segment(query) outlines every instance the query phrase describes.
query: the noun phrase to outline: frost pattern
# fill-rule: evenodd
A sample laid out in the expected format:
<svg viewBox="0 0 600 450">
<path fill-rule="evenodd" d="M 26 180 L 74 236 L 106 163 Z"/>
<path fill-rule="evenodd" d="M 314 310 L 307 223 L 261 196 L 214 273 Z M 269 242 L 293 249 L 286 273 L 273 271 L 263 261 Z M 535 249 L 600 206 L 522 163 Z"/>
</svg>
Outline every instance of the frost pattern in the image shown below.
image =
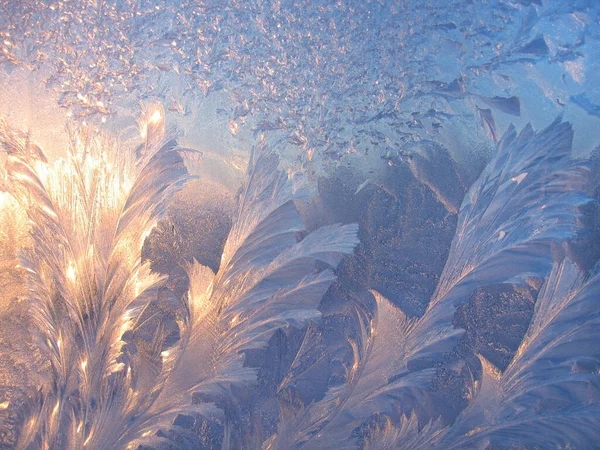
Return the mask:
<svg viewBox="0 0 600 450">
<path fill-rule="evenodd" d="M 579 207 L 590 201 L 584 193 L 588 163 L 570 161 L 572 133 L 568 124 L 557 122 L 537 134 L 528 126 L 517 136 L 512 126 L 499 143 L 497 154 L 468 192 L 460 210 L 457 231 L 440 283 L 424 315 L 417 319 L 410 319 L 376 292 L 376 313 L 372 321 L 364 320 L 354 362 L 346 377 L 346 383 L 330 390 L 322 401 L 297 408 L 283 407 L 278 434 L 270 439 L 266 448 L 357 448 L 359 444 L 353 430 L 374 416 L 384 416 L 384 423 L 376 426 L 365 448 L 434 448 L 443 435 L 440 424 L 425 407 L 430 379 L 435 371 L 427 368 L 450 351 L 463 332 L 451 324 L 456 306 L 467 300 L 476 287 L 501 283 L 522 284 L 532 277 L 545 277 L 553 263 L 551 244 L 572 238 L 578 229 Z M 553 290 L 564 291 L 569 287 L 554 286 L 557 282 L 556 267 L 550 274 L 538 301 L 532 325 L 515 359 L 504 375 L 507 384 L 518 385 L 522 396 L 529 395 L 527 389 L 539 389 L 529 408 L 540 427 L 564 425 L 569 426 L 579 418 L 583 419 L 572 434 L 566 434 L 559 428 L 552 434 L 543 434 L 548 443 L 588 442 L 593 435 L 598 418 L 596 406 L 581 407 L 591 389 L 598 394 L 597 357 L 588 355 L 594 335 L 586 325 L 597 317 L 592 304 L 588 304 L 589 310 L 571 308 L 563 326 L 555 329 L 551 322 L 572 297 L 548 299 Z M 498 416 L 509 422 L 495 430 L 492 425 L 499 419 L 493 417 L 483 424 L 491 429 L 484 436 L 493 444 L 522 444 L 542 431 L 529 426 L 530 416 L 513 416 L 505 411 Z M 478 429 L 462 429 L 462 418 L 445 432 L 450 436 L 461 435 L 461 429 L 470 438 L 458 444 L 443 442 L 439 448 L 462 448 L 477 436 L 483 440 Z M 548 403 L 548 413 L 552 412 L 554 396 L 564 396 L 575 406 L 549 418 L 540 413 L 540 401 Z M 537 338 L 549 346 L 564 344 L 565 350 L 556 355 L 539 355 Z M 482 417 L 477 405 L 487 409 L 494 399 L 480 396 L 468 410 L 477 420 Z M 564 385 L 577 385 L 570 393 L 556 378 L 561 370 L 546 368 L 549 363 L 563 368 Z M 483 386 L 487 390 L 494 369 L 485 360 Z M 586 366 L 583 385 L 574 369 L 579 363 Z M 574 335 L 581 320 L 586 320 L 579 339 Z M 576 347 L 582 352 L 581 362 L 569 352 Z M 417 432 L 417 413 L 423 418 L 421 434 Z M 516 411 L 523 412 L 522 403 L 508 404 Z M 391 417 L 401 415 L 398 426 L 392 426 Z M 583 297 L 591 302 L 592 294 Z"/>
<path fill-rule="evenodd" d="M 335 225 L 321 228 L 298 241 L 297 234 L 305 229 L 292 201 L 303 197 L 303 187 L 278 169 L 278 158 L 266 150 L 258 150 L 248 181 L 240 195 L 237 215 L 217 274 L 195 262 L 186 265 L 191 287 L 187 296 L 168 300 L 182 306 L 177 320 L 181 337 L 176 348 L 166 348 L 166 327 L 159 320 L 151 336 L 143 340 L 144 324 L 153 320 L 163 277 L 150 272 L 149 264 L 140 262 L 141 245 L 166 209 L 167 202 L 189 177 L 175 141 L 165 139 L 163 109 L 157 108 L 141 117 L 140 128 L 144 143 L 130 153 L 92 136 L 76 135 L 68 159 L 49 167 L 40 151 L 33 151 L 25 137 L 5 128 L 1 138 L 8 157 L 8 171 L 13 193 L 27 210 L 31 223 L 32 249 L 22 251 L 21 264 L 26 270 L 33 316 L 51 363 L 51 381 L 32 399 L 24 411 L 17 448 L 121 448 L 169 441 L 169 432 L 181 439 L 186 435 L 174 420 L 179 413 L 226 421 L 224 442 L 236 442 L 239 436 L 230 435 L 235 412 L 233 388 L 254 383 L 257 371 L 244 365 L 244 352 L 265 346 L 276 329 L 289 326 L 297 327 L 320 318 L 319 301 L 335 277 L 330 269 L 316 270 L 318 261 L 334 269 L 344 255 L 352 251 L 357 242 L 355 225 Z M 200 394 L 204 400 L 192 401 Z"/>
</svg>

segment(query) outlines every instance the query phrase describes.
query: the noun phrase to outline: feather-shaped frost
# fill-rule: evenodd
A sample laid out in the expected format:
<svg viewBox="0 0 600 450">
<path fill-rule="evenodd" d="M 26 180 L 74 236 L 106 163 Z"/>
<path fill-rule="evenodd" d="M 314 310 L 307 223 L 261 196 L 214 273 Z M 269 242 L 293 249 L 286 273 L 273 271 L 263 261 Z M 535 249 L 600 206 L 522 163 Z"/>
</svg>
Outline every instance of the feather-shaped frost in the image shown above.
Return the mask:
<svg viewBox="0 0 600 450">
<path fill-rule="evenodd" d="M 331 389 L 323 401 L 300 408 L 298 414 L 282 414 L 279 433 L 266 442 L 269 448 L 356 448 L 357 444 L 351 437 L 351 431 L 375 413 L 390 414 L 395 408 L 410 416 L 412 409 L 425 399 L 427 382 L 433 373 L 429 370 L 411 368 L 411 364 L 420 361 L 436 361 L 454 346 L 462 334 L 462 330 L 454 328 L 452 321 L 456 307 L 467 300 L 477 287 L 501 283 L 523 282 L 529 276 L 543 277 L 552 266 L 551 246 L 553 242 L 565 240 L 573 236 L 578 227 L 578 207 L 590 200 L 582 193 L 588 166 L 584 163 L 573 163 L 570 159 L 572 132 L 569 124 L 555 122 L 544 131 L 535 134 L 529 125 L 518 136 L 511 126 L 499 144 L 497 154 L 468 193 L 460 210 L 457 230 L 448 260 L 433 298 L 423 317 L 411 320 L 376 293 L 376 320 L 364 328 L 363 346 L 352 366 L 361 368 L 346 380 L 347 384 Z M 387 439 L 393 434 L 405 435 L 387 425 L 378 432 Z M 437 426 L 429 428 L 431 433 L 440 434 Z M 424 442 L 435 442 L 428 437 Z"/>
<path fill-rule="evenodd" d="M 0 302 L 0 314 L 3 314 L 12 300 L 18 297 L 24 296 L 26 292 L 24 283 L 25 273 L 23 269 L 18 268 L 18 262 L 17 257 L 20 250 L 29 246 L 30 242 L 28 230 L 28 221 L 24 210 L 10 194 L 2 192 L 0 187 L 0 289 L 3 294 L 4 300 Z"/>
<path fill-rule="evenodd" d="M 445 432 L 438 448 L 485 448 L 491 444 L 497 447 L 511 448 L 516 445 L 534 445 L 541 448 L 583 448 L 600 438 L 600 350 L 598 346 L 600 317 L 597 306 L 600 290 L 600 265 L 586 278 L 570 260 L 564 259 L 555 264 L 539 295 L 531 325 L 515 357 L 504 373 L 500 374 L 482 358 L 484 374 L 476 399 L 459 417 L 456 424 Z"/>
<path fill-rule="evenodd" d="M 361 334 L 353 343 L 354 359 L 346 375 L 346 383 L 330 389 L 323 400 L 300 408 L 294 413 L 284 406 L 278 433 L 265 444 L 265 448 L 314 448 L 357 448 L 356 438 L 352 436 L 352 431 L 374 415 L 411 414 L 415 408 L 425 407 L 428 401 L 427 390 L 433 374 L 433 369 L 409 373 L 407 366 L 411 350 L 409 344 L 416 319 L 410 319 L 398 308 L 375 291 L 376 308 L 374 317 L 359 312 Z"/>
<path fill-rule="evenodd" d="M 590 199 L 583 194 L 588 166 L 585 162 L 572 162 L 570 158 L 572 135 L 570 124 L 556 121 L 543 131 L 536 133 L 528 124 L 518 136 L 511 125 L 498 145 L 497 154 L 468 192 L 459 213 L 457 229 L 446 264 L 435 293 L 424 315 L 417 325 L 414 359 L 436 360 L 456 342 L 462 332 L 451 325 L 456 306 L 467 301 L 476 288 L 493 284 L 522 282 L 528 277 L 544 277 L 552 266 L 550 247 L 553 242 L 569 240 L 578 230 L 579 207 Z"/>
<path fill-rule="evenodd" d="M 379 424 L 370 432 L 368 437 L 365 442 L 364 450 L 394 450 L 403 449 L 426 450 L 431 448 L 436 438 L 442 431 L 441 420 L 428 422 L 424 427 L 420 428 L 417 416 L 413 413 L 410 417 L 403 415 L 398 425 L 394 424 L 390 418 L 386 417 L 383 424 Z"/>
<path fill-rule="evenodd" d="M 52 381 L 29 404 L 29 418 L 23 423 L 18 448 L 88 448 L 102 446 L 113 448 L 131 419 L 149 406 L 158 388 L 155 377 L 142 378 L 137 367 L 159 357 L 162 347 L 160 334 L 143 348 L 136 344 L 133 333 L 162 280 L 140 261 L 140 251 L 144 240 L 166 209 L 167 203 L 189 177 L 174 140 L 164 141 L 164 115 L 160 115 L 145 142 L 136 152 L 124 151 L 101 137 L 82 132 L 73 135 L 71 148 L 66 159 L 49 166 L 40 150 L 33 151 L 27 137 L 3 127 L 0 133 L 3 148 L 7 154 L 7 167 L 10 191 L 26 208 L 31 224 L 32 247 L 21 254 L 21 265 L 27 272 L 31 314 L 51 363 Z"/>
<path fill-rule="evenodd" d="M 278 169 L 278 159 L 274 154 L 265 153 L 252 163 L 247 184 L 241 189 L 236 216 L 223 253 L 220 269 L 214 278 L 208 269 L 193 265 L 190 272 L 191 283 L 190 308 L 193 314 L 177 365 L 160 397 L 149 412 L 151 416 L 172 418 L 177 407 L 210 401 L 223 405 L 235 403 L 231 390 L 233 386 L 243 386 L 255 382 L 257 369 L 244 366 L 245 351 L 264 348 L 275 331 L 289 326 L 298 327 L 319 319 L 320 313 L 317 308 L 322 297 L 335 278 L 331 269 L 317 271 L 319 261 L 335 269 L 344 254 L 351 253 L 357 242 L 357 225 L 331 225 L 317 230 L 298 241 L 298 232 L 304 231 L 304 225 L 292 201 L 305 197 L 304 191 L 288 175 Z M 156 426 L 149 420 L 145 427 L 135 430 L 138 437 L 142 434 L 156 434 Z M 228 423 L 232 420 L 233 412 L 225 406 L 225 440 L 230 439 Z"/>
</svg>

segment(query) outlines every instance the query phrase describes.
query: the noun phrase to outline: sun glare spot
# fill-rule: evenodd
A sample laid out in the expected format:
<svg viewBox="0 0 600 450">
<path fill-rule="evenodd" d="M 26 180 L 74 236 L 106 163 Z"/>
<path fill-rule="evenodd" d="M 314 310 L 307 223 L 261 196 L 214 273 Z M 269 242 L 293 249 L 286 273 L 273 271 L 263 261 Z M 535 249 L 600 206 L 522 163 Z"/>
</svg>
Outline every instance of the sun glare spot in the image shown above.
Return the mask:
<svg viewBox="0 0 600 450">
<path fill-rule="evenodd" d="M 9 193 L 3 192 L 0 191 L 0 210 L 4 209 L 5 208 L 9 205 L 11 201 L 11 197 Z"/>
<path fill-rule="evenodd" d="M 60 401 L 57 401 L 57 402 L 52 412 L 52 416 L 56 416 L 57 412 L 58 413 L 60 406 Z"/>
<path fill-rule="evenodd" d="M 76 280 L 76 270 L 74 264 L 71 262 L 67 268 L 66 272 L 66 276 L 70 281 L 75 282 Z"/>
<path fill-rule="evenodd" d="M 148 123 L 153 125 L 157 124 L 161 122 L 163 118 L 162 113 L 160 110 L 161 109 L 155 109 L 148 121 Z"/>
</svg>

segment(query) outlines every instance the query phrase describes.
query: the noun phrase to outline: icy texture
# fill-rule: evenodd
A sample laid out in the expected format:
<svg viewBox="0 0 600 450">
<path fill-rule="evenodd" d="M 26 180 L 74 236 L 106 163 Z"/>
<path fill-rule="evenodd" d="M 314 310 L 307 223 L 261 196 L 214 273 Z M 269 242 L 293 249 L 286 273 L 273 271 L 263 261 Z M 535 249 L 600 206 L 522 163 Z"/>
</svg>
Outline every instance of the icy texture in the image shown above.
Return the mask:
<svg viewBox="0 0 600 450">
<path fill-rule="evenodd" d="M 288 145 L 285 152 L 311 166 L 321 160 L 350 160 L 368 152 L 391 159 L 401 152 L 405 143 L 434 138 L 443 144 L 454 135 L 453 127 L 479 123 L 480 131 L 497 141 L 509 120 L 526 113 L 539 128 L 563 110 L 575 116 L 597 115 L 600 99 L 594 82 L 598 68 L 598 5 L 589 1 L 491 1 L 484 4 L 464 0 L 387 2 L 271 1 L 198 2 L 194 0 L 144 1 L 86 0 L 18 1 L 4 0 L 0 5 L 0 60 L 10 73 L 16 66 L 36 71 L 46 86 L 56 92 L 58 101 L 72 116 L 90 119 L 124 114 L 143 97 L 164 102 L 186 129 L 197 125 L 184 117 L 192 117 L 210 96 L 232 135 L 266 134 Z"/>
<path fill-rule="evenodd" d="M 599 440 L 598 263 L 600 256 L 600 158 L 599 137 L 600 9 L 592 0 L 245 1 L 153 0 L 0 0 L 0 100 L 2 159 L 0 186 L 0 445 L 21 448 L 212 448 L 273 449 L 593 448 Z"/>
<path fill-rule="evenodd" d="M 169 440 L 152 434 L 160 427 L 168 437 L 170 431 L 177 435 L 171 424 L 175 413 L 190 413 L 194 411 L 210 416 L 218 413 L 206 407 L 213 403 L 224 410 L 224 442 L 235 447 L 252 445 L 235 424 L 239 421 L 236 404 L 236 389 L 256 382 L 256 369 L 243 365 L 245 351 L 266 347 L 276 329 L 289 326 L 300 327 L 309 321 L 317 321 L 321 315 L 317 307 L 323 295 L 335 278 L 329 268 L 315 273 L 316 263 L 321 262 L 335 269 L 344 254 L 351 252 L 357 242 L 355 225 L 336 225 L 320 228 L 297 243 L 296 234 L 305 228 L 292 200 L 303 196 L 303 189 L 277 169 L 278 158 L 265 150 L 259 150 L 247 183 L 242 189 L 235 218 L 223 252 L 219 271 L 216 275 L 208 268 L 195 263 L 187 270 L 190 277 L 189 311 L 180 348 L 181 354 L 160 395 L 149 411 L 140 443 L 156 443 Z"/>
<path fill-rule="evenodd" d="M 30 446 L 76 448 L 118 438 L 121 427 L 153 397 L 152 379 L 138 378 L 134 368 L 152 366 L 161 349 L 160 335 L 149 345 L 134 342 L 134 335 L 162 280 L 160 276 L 151 273 L 148 264 L 142 264 L 138 254 L 147 235 L 165 211 L 167 202 L 188 177 L 174 140 L 164 141 L 164 111 L 157 109 L 157 119 L 148 124 L 154 127 L 144 143 L 133 152 L 120 153 L 111 143 L 83 134 L 73 136 L 73 148 L 67 159 L 49 166 L 39 148 L 31 145 L 25 137 L 2 127 L 2 144 L 8 155 L 7 164 L 10 190 L 27 211 L 31 224 L 32 248 L 21 251 L 21 266 L 26 270 L 30 314 L 51 366 L 51 375 L 37 396 L 33 396 L 24 411 L 18 447 Z"/>
<path fill-rule="evenodd" d="M 17 448 L 110 448 L 178 446 L 185 448 L 220 445 L 226 448 L 483 448 L 487 445 L 586 445 L 597 436 L 599 387 L 596 324 L 597 267 L 587 274 L 562 254 L 581 226 L 582 210 L 591 200 L 586 194 L 590 163 L 571 160 L 572 131 L 569 124 L 557 121 L 538 133 L 527 125 L 518 136 L 511 126 L 497 145 L 497 153 L 468 191 L 458 213 L 456 233 L 436 289 L 422 317 L 411 317 L 377 292 L 350 299 L 329 311 L 322 325 L 320 303 L 336 278 L 332 272 L 358 243 L 356 225 L 331 224 L 308 233 L 295 204 L 307 197 L 306 178 L 279 170 L 279 157 L 263 143 L 252 150 L 247 180 L 239 192 L 231 226 L 216 274 L 207 266 L 179 260 L 189 279 L 188 293 L 159 289 L 166 278 L 151 272 L 141 258 L 142 244 L 188 176 L 177 143 L 164 137 L 164 109 L 146 108 L 139 122 L 143 143 L 132 150 L 120 149 L 93 133 L 73 135 L 73 148 L 67 159 L 49 165 L 40 149 L 22 135 L 4 126 L 1 139 L 7 156 L 7 186 L 29 215 L 31 247 L 20 250 L 21 267 L 25 268 L 31 317 L 40 336 L 51 370 L 38 393 L 31 392 L 15 423 Z M 504 374 L 482 357 L 482 380 L 470 379 L 470 403 L 451 425 L 438 416 L 445 406 L 434 386 L 464 332 L 453 321 L 457 308 L 468 301 L 476 289 L 500 285 L 530 285 L 545 277 L 528 331 Z M 269 402 L 246 395 L 264 381 L 267 373 L 254 363 L 252 355 L 270 348 L 280 329 L 290 336 L 307 325 L 298 350 L 278 388 L 279 418 L 273 434 L 252 425 L 268 410 Z M 331 373 L 322 399 L 300 392 L 324 375 Z M 326 329 L 336 315 L 352 326 L 335 335 Z M 320 367 L 339 360 L 344 370 L 335 384 L 335 365 Z"/>
<path fill-rule="evenodd" d="M 243 365 L 245 351 L 265 347 L 272 334 L 279 328 L 319 320 L 318 303 L 335 277 L 329 268 L 315 273 L 317 260 L 335 268 L 345 253 L 350 253 L 357 242 L 355 225 L 336 225 L 320 228 L 298 242 L 296 234 L 305 229 L 292 201 L 303 195 L 302 185 L 277 168 L 279 158 L 265 150 L 257 150 L 221 260 L 220 270 L 215 277 L 210 268 L 194 263 L 186 266 L 190 282 L 189 295 L 169 300 L 175 309 L 179 300 L 183 307 L 176 318 L 181 336 L 176 348 L 165 349 L 167 323 L 155 323 L 149 342 L 142 339 L 145 323 L 160 315 L 147 313 L 161 304 L 159 285 L 165 279 L 149 271 L 148 263 L 142 264 L 140 255 L 143 242 L 166 209 L 167 203 L 188 177 L 176 142 L 164 140 L 164 110 L 151 108 L 139 121 L 144 142 L 132 152 L 118 150 L 94 136 L 77 136 L 67 160 L 48 166 L 40 149 L 31 146 L 24 137 L 4 127 L 1 141 L 8 156 L 8 185 L 26 210 L 31 221 L 32 249 L 21 251 L 21 264 L 26 270 L 32 317 L 51 364 L 50 380 L 23 410 L 17 447 L 67 448 L 124 447 L 134 442 L 155 443 L 168 440 L 160 430 L 181 428 L 173 420 L 178 413 L 201 414 L 208 418 L 224 417 L 226 442 L 239 442 L 230 423 L 236 419 L 232 388 L 254 383 L 257 370 Z M 193 394 L 210 400 L 193 402 Z"/>
<path fill-rule="evenodd" d="M 575 208 L 588 202 L 589 198 L 581 192 L 585 185 L 586 164 L 574 164 L 569 159 L 572 135 L 568 124 L 555 123 L 545 130 L 535 134 L 528 126 L 517 136 L 511 127 L 498 146 L 498 153 L 468 192 L 459 213 L 457 230 L 444 271 L 429 305 L 422 317 L 410 320 L 376 292 L 376 314 L 371 323 L 363 323 L 361 337 L 355 345 L 354 362 L 346 375 L 345 384 L 330 390 L 322 401 L 300 407 L 296 413 L 287 412 L 284 408 L 278 435 L 269 442 L 268 448 L 355 448 L 357 443 L 351 431 L 376 414 L 386 416 L 403 415 L 399 426 L 403 431 L 397 431 L 387 423 L 374 434 L 385 433 L 380 439 L 389 439 L 389 434 L 397 434 L 395 445 L 413 449 L 414 442 L 410 439 L 403 442 L 411 412 L 416 409 L 421 416 L 437 419 L 427 407 L 427 392 L 435 372 L 426 368 L 443 357 L 457 343 L 462 331 L 451 324 L 456 306 L 468 300 L 475 287 L 505 283 L 524 283 L 528 277 L 544 277 L 552 265 L 551 243 L 569 239 L 577 229 L 579 214 Z M 534 316 L 532 327 L 534 333 L 540 319 L 539 309 Z M 595 408 L 583 412 L 594 418 Z M 591 349 L 589 345 L 582 345 L 585 356 Z M 531 333 L 531 328 L 522 345 L 526 347 Z M 544 308 L 546 303 L 538 301 L 537 308 Z M 427 431 L 433 433 L 438 427 L 430 427 Z"/>
</svg>

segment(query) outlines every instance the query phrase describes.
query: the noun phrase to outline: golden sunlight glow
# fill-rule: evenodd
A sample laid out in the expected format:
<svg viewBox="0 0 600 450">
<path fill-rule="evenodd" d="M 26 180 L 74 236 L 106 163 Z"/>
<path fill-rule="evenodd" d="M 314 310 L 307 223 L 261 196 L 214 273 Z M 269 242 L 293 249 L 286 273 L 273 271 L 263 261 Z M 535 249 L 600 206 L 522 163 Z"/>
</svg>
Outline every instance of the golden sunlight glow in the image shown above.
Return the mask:
<svg viewBox="0 0 600 450">
<path fill-rule="evenodd" d="M 156 108 L 148 120 L 149 125 L 150 124 L 158 124 L 163 120 L 163 116 L 161 110 Z"/>
<path fill-rule="evenodd" d="M 164 109 L 161 104 L 152 105 L 146 108 L 138 122 L 139 126 L 140 135 L 143 140 L 149 138 L 148 133 L 150 126 L 155 130 L 159 127 L 164 124 L 165 116 Z"/>
<path fill-rule="evenodd" d="M 73 131 L 68 155 L 54 162 L 47 163 L 31 158 L 25 152 L 8 155 L 21 164 L 22 170 L 15 169 L 9 180 L 22 188 L 39 187 L 39 199 L 35 190 L 15 189 L 13 195 L 0 191 L 0 220 L 5 216 L 15 222 L 12 205 L 24 216 L 24 234 L 32 227 L 54 230 L 45 223 L 54 220 L 64 233 L 56 242 L 51 254 L 59 264 L 32 265 L 21 268 L 34 275 L 39 270 L 42 280 L 59 280 L 67 288 L 64 292 L 64 302 L 72 302 L 77 314 L 90 316 L 90 310 L 100 315 L 114 307 L 115 322 L 110 324 L 111 330 L 110 339 L 115 335 L 122 336 L 126 331 L 135 327 L 138 311 L 127 306 L 133 292 L 138 296 L 157 283 L 160 277 L 151 273 L 149 266 L 140 265 L 140 249 L 158 219 L 135 203 L 145 201 L 141 192 L 133 198 L 134 212 L 141 216 L 121 221 L 131 191 L 147 165 L 139 164 L 141 157 L 137 151 L 123 151 L 108 137 L 93 130 Z M 67 333 L 63 336 L 60 324 L 46 323 L 42 330 L 50 337 L 46 341 L 52 361 L 58 360 L 58 364 L 64 363 L 63 357 L 70 359 L 78 373 L 76 383 L 84 387 L 98 369 L 107 368 L 113 372 L 126 371 L 130 379 L 133 375 L 132 369 L 114 358 L 101 365 L 91 352 Z M 42 423 L 53 433 L 67 423 L 71 429 L 81 433 L 74 441 L 77 447 L 93 447 L 104 438 L 100 433 L 95 440 L 96 428 L 93 433 L 81 416 L 70 417 L 71 410 L 62 405 L 62 399 L 52 407 L 45 408 L 43 421 L 32 423 L 32 429 Z M 162 138 L 161 128 L 164 124 L 164 109 L 157 106 L 147 110 L 143 118 L 152 146 Z M 104 275 L 112 266 L 118 267 L 115 286 L 123 280 L 122 288 L 110 296 L 117 306 L 104 304 L 105 298 L 95 294 L 105 279 L 98 280 L 98 274 Z M 9 408 L 12 404 L 8 399 L 0 400 L 0 411 Z M 169 351 L 163 351 L 160 355 L 164 358 L 172 357 Z M 52 234 L 39 233 L 43 240 Z M 8 228 L 0 225 L 0 239 L 2 232 Z M 11 267 L 17 266 L 17 261 L 10 260 Z M 89 400 L 82 395 L 80 399 L 84 402 Z M 34 219 L 43 218 L 40 224 Z"/>
<path fill-rule="evenodd" d="M 4 209 L 10 202 L 11 201 L 11 197 L 8 193 L 4 192 L 0 192 L 0 210 Z"/>
<path fill-rule="evenodd" d="M 84 442 L 83 445 L 86 446 L 88 444 L 92 437 L 93 433 L 90 433 L 90 434 Z"/>
<path fill-rule="evenodd" d="M 34 167 L 35 170 L 37 175 L 44 184 L 48 178 L 49 174 L 49 169 L 48 164 L 41 161 L 36 161 Z"/>
<path fill-rule="evenodd" d="M 74 223 L 81 224 L 81 232 L 87 229 L 86 220 L 98 220 L 99 216 L 90 214 L 89 205 L 97 205 L 100 209 L 108 211 L 121 208 L 133 186 L 132 179 L 136 177 L 133 155 L 115 152 L 106 150 L 113 145 L 103 140 L 101 136 L 95 135 L 86 135 L 83 131 L 80 136 L 76 137 L 73 151 L 68 158 L 62 158 L 49 165 L 39 161 L 35 163 L 35 170 L 39 179 L 46 188 L 55 203 L 59 208 L 63 208 L 67 214 L 71 215 Z M 75 281 L 73 277 L 76 273 L 74 266 L 69 268 L 69 279 Z M 93 254 L 93 246 L 90 250 L 90 258 Z M 52 211 L 48 209 L 47 214 L 52 215 Z"/>
<path fill-rule="evenodd" d="M 143 285 L 143 282 L 139 279 L 135 281 L 135 287 L 134 289 L 135 293 L 135 297 L 137 297 L 141 294 Z"/>
<path fill-rule="evenodd" d="M 74 264 L 71 262 L 68 267 L 66 271 L 66 276 L 70 281 L 75 282 L 76 280 L 76 272 Z"/>
<path fill-rule="evenodd" d="M 60 406 L 60 401 L 57 401 L 57 402 L 52 412 L 52 416 L 56 416 L 59 410 Z"/>
</svg>

